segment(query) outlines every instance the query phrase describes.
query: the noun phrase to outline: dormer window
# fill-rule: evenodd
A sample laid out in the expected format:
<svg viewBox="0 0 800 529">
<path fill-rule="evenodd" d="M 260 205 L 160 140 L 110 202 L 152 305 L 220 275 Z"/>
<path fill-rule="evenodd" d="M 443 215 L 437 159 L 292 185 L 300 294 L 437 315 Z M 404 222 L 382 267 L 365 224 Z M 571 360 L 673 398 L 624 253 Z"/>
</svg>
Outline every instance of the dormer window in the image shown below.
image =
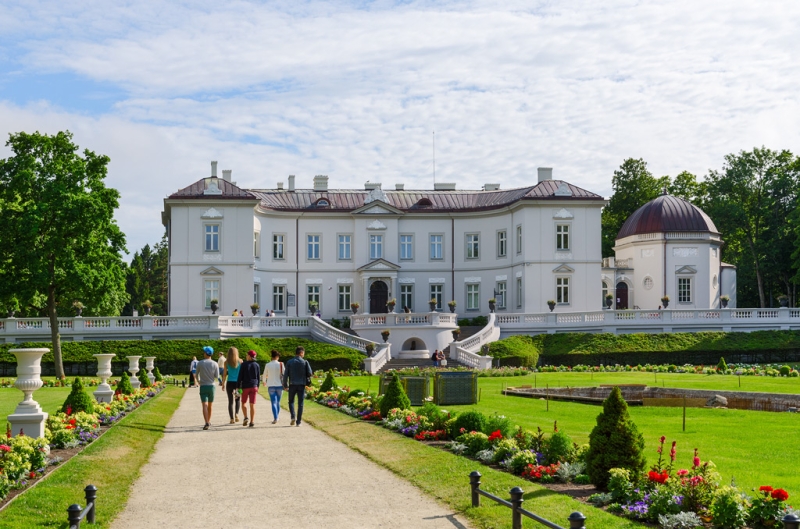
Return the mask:
<svg viewBox="0 0 800 529">
<path fill-rule="evenodd" d="M 430 199 L 426 197 L 422 197 L 417 203 L 417 207 L 431 207 L 432 203 Z"/>
<path fill-rule="evenodd" d="M 320 208 L 326 208 L 330 206 L 330 204 L 328 200 L 324 198 L 321 198 L 316 201 L 315 206 L 315 207 Z"/>
</svg>

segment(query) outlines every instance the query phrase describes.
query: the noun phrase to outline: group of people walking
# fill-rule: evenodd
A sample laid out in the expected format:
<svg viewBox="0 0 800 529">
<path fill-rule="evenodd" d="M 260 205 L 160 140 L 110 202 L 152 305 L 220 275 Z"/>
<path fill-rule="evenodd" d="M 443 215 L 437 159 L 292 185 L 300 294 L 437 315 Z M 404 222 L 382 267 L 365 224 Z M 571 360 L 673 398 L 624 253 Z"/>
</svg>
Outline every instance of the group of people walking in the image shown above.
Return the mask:
<svg viewBox="0 0 800 529">
<path fill-rule="evenodd" d="M 280 353 L 276 350 L 271 350 L 271 361 L 264 365 L 263 374 L 257 359 L 257 353 L 253 350 L 248 351 L 245 360 L 241 359 L 238 349 L 234 347 L 228 349 L 227 354 L 219 353 L 218 361 L 213 361 L 214 349 L 206 345 L 203 349 L 205 360 L 192 362 L 193 377 L 200 390 L 205 430 L 210 429 L 212 411 L 217 383 L 227 396 L 230 424 L 238 424 L 240 409 L 243 415 L 242 426 L 255 427 L 256 398 L 259 388 L 262 383 L 267 387 L 272 409 L 273 419 L 272 424 L 276 424 L 279 419 L 281 398 L 284 390 L 289 392 L 289 409 L 292 426 L 300 426 L 304 407 L 305 389 L 311 382 L 312 370 L 309 363 L 304 358 L 305 352 L 303 347 L 297 347 L 294 358 L 285 363 L 280 362 Z M 295 410 L 295 398 L 298 402 Z"/>
</svg>

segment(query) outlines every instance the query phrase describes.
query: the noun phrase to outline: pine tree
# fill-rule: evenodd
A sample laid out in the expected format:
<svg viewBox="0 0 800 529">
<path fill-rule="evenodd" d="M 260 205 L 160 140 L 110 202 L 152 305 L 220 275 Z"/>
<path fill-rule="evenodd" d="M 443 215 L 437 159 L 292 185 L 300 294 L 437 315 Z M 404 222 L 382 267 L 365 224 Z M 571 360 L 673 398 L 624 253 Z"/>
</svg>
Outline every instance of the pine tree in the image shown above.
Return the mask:
<svg viewBox="0 0 800 529">
<path fill-rule="evenodd" d="M 151 387 L 151 383 L 147 374 L 145 371 L 140 371 L 137 377 L 140 383 L 140 388 L 146 388 Z"/>
<path fill-rule="evenodd" d="M 158 367 L 155 367 L 153 371 L 154 378 L 155 382 L 162 382 L 163 380 L 163 376 L 162 376 Z"/>
<path fill-rule="evenodd" d="M 609 471 L 613 468 L 624 468 L 630 470 L 633 475 L 637 475 L 645 470 L 646 461 L 643 453 L 644 447 L 644 438 L 630 418 L 627 405 L 618 387 L 614 387 L 609 396 L 603 403 L 603 412 L 597 416 L 597 423 L 590 435 L 589 449 L 586 455 L 587 472 L 593 484 L 599 488 L 604 488 L 608 485 Z"/>
<path fill-rule="evenodd" d="M 392 381 L 390 383 L 380 403 L 380 412 L 382 417 L 387 417 L 390 410 L 395 408 L 404 409 L 410 409 L 411 405 L 410 401 L 402 385 L 397 373 L 393 373 Z"/>
<path fill-rule="evenodd" d="M 73 383 L 71 391 L 61 408 L 62 412 L 67 413 L 69 408 L 70 413 L 85 412 L 92 412 L 94 407 L 94 399 L 84 391 L 84 387 L 80 378 L 76 377 Z"/>
<path fill-rule="evenodd" d="M 125 395 L 129 395 L 133 393 L 133 388 L 130 381 L 130 378 L 127 372 L 123 371 L 120 381 L 117 386 L 117 391 L 121 394 Z"/>
<path fill-rule="evenodd" d="M 330 391 L 338 387 L 336 382 L 332 371 L 328 371 L 325 379 L 320 387 L 320 392 L 325 392 Z"/>
</svg>

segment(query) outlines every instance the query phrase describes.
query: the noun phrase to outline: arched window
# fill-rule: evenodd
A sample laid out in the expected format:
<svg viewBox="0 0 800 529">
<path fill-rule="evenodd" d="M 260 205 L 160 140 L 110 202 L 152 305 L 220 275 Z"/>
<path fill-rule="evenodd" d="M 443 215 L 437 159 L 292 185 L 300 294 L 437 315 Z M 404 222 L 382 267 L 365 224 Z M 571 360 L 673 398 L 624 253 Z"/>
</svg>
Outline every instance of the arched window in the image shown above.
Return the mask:
<svg viewBox="0 0 800 529">
<path fill-rule="evenodd" d="M 422 197 L 417 203 L 417 207 L 431 207 L 432 203 L 430 199 L 426 197 Z"/>
<path fill-rule="evenodd" d="M 316 208 L 325 208 L 330 206 L 330 204 L 328 200 L 324 198 L 319 198 L 315 204 Z"/>
</svg>

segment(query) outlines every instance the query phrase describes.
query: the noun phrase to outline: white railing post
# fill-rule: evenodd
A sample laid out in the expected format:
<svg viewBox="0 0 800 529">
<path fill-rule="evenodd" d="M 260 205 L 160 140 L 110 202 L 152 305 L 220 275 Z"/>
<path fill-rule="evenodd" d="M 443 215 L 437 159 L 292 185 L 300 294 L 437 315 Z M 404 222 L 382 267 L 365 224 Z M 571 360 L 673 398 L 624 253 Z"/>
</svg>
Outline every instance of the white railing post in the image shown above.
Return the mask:
<svg viewBox="0 0 800 529">
<path fill-rule="evenodd" d="M 154 329 L 154 318 L 151 316 L 147 315 L 142 317 L 142 329 L 145 330 L 150 330 Z"/>
</svg>

